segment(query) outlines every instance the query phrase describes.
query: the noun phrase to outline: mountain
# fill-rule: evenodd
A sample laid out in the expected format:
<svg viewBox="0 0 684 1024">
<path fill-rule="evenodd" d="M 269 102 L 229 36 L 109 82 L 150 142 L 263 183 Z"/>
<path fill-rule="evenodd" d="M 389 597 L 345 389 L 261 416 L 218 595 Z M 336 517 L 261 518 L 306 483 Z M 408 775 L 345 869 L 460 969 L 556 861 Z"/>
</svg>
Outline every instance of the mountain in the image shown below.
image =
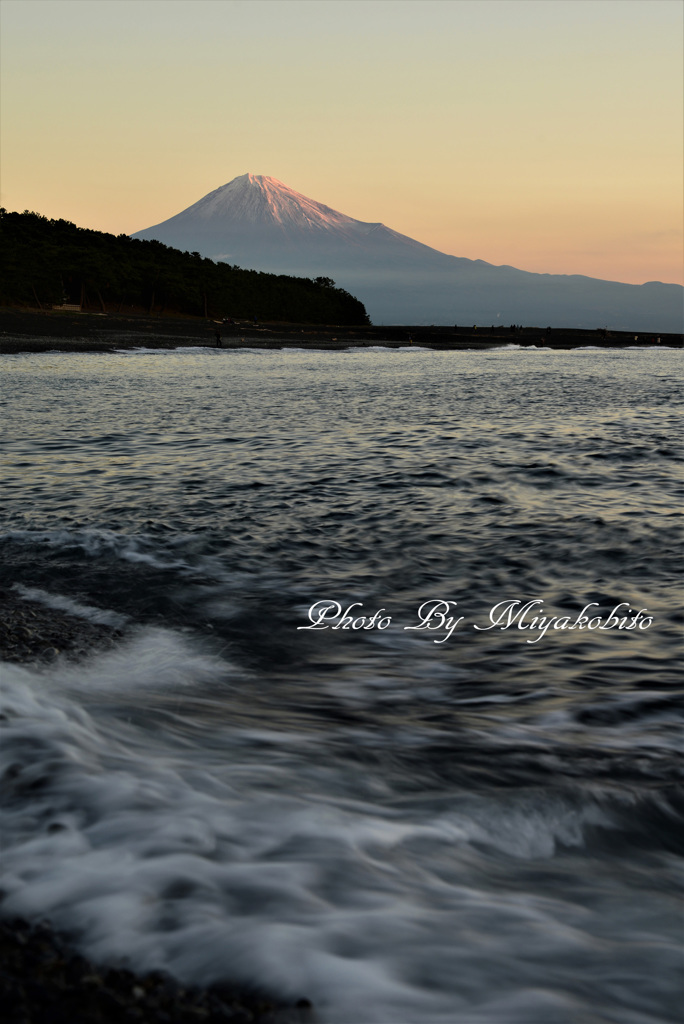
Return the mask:
<svg viewBox="0 0 684 1024">
<path fill-rule="evenodd" d="M 374 323 L 435 324 L 523 324 L 679 333 L 684 329 L 684 289 L 678 285 L 655 282 L 635 286 L 581 276 L 539 274 L 448 255 L 377 223 L 360 222 L 305 196 L 272 177 L 243 174 L 162 223 L 135 233 L 133 238 L 156 239 L 168 245 L 243 267 L 293 276 L 326 277 L 361 299 Z"/>
</svg>

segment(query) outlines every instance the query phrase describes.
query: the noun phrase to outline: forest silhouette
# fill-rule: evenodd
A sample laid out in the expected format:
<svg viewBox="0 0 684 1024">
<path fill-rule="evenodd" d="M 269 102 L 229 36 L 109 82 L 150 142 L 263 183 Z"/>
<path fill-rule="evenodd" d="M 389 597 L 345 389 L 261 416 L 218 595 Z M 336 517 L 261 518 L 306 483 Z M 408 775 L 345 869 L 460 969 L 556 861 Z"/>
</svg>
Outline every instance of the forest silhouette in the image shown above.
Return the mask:
<svg viewBox="0 0 684 1024">
<path fill-rule="evenodd" d="M 11 212 L 0 209 L 0 304 L 47 309 L 64 304 L 77 304 L 84 310 L 108 313 L 141 312 L 151 314 L 173 314 L 220 319 L 227 317 L 306 323 L 351 325 L 370 323 L 363 303 L 326 277 L 302 278 L 244 269 L 202 257 L 198 252 L 183 252 L 156 241 L 134 239 L 125 234 L 115 235 L 79 227 L 64 219 L 50 219 L 33 211 Z"/>
</svg>

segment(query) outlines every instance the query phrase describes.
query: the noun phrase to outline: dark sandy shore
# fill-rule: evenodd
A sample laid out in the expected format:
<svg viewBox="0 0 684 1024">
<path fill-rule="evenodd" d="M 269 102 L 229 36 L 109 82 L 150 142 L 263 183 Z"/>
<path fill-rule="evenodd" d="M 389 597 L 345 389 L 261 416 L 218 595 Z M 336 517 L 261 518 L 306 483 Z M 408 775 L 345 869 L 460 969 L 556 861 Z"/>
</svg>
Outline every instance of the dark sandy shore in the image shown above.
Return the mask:
<svg viewBox="0 0 684 1024">
<path fill-rule="evenodd" d="M 0 353 L 52 351 L 109 351 L 137 347 L 160 348 L 216 346 L 215 331 L 220 330 L 222 347 L 226 349 L 242 347 L 336 349 L 373 346 L 402 347 L 408 345 L 446 350 L 500 347 L 506 345 L 540 346 L 563 349 L 587 346 L 607 347 L 652 346 L 683 347 L 684 335 L 676 334 L 528 327 L 512 330 L 508 327 L 478 326 L 348 326 L 271 323 L 256 324 L 246 321 L 223 324 L 204 319 L 130 314 L 125 315 L 8 309 L 0 309 Z"/>
<path fill-rule="evenodd" d="M 23 921 L 3 918 L 0 890 L 0 1017 L 5 1024 L 129 1024 L 136 1021 L 142 1024 L 315 1024 L 315 1013 L 305 998 L 293 1006 L 285 1006 L 264 992 L 240 990 L 223 985 L 204 990 L 184 989 L 169 977 L 159 973 L 138 976 L 128 970 L 90 963 L 76 952 L 65 937 L 55 933 L 47 922 L 32 926 Z M 23 599 L 14 591 L 0 589 L 0 661 L 19 663 L 47 663 L 59 655 L 74 659 L 113 645 L 123 636 L 120 631 Z"/>
</svg>

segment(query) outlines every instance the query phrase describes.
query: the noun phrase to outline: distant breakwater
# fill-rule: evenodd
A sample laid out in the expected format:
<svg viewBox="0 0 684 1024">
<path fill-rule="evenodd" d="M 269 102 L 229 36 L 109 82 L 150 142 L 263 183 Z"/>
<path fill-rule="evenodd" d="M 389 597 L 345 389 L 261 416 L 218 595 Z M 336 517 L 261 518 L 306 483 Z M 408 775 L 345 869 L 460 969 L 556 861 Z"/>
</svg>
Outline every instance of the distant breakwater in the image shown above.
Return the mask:
<svg viewBox="0 0 684 1024">
<path fill-rule="evenodd" d="M 564 349 L 592 346 L 612 348 L 662 346 L 672 348 L 684 348 L 684 335 L 637 331 L 592 330 L 518 325 L 437 326 L 413 325 L 347 326 L 238 321 L 223 323 L 203 319 L 130 314 L 125 315 L 13 309 L 0 309 L 0 353 L 39 351 L 109 351 L 120 348 L 173 348 L 183 346 L 218 346 L 217 330 L 222 348 L 256 347 L 263 348 L 311 347 L 318 349 L 337 349 L 372 346 L 395 348 L 411 345 L 438 350 L 483 349 L 506 346 L 537 347 Z"/>
</svg>

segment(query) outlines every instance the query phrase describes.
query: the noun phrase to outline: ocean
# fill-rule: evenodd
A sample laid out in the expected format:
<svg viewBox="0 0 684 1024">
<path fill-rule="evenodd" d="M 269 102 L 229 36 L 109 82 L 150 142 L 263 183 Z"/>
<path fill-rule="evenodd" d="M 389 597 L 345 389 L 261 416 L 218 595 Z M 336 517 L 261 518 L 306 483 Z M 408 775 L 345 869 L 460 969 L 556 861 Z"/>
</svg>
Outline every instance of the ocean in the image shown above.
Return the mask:
<svg viewBox="0 0 684 1024">
<path fill-rule="evenodd" d="M 59 653 L 49 662 L 0 665 L 1 914 L 50 921 L 92 959 L 141 971 L 163 969 L 187 984 L 255 983 L 286 1000 L 309 998 L 319 1024 L 664 1024 L 679 1021 L 684 991 L 681 604 L 682 451 L 682 353 L 666 349 L 524 349 L 508 346 L 493 351 L 355 350 L 334 352 L 190 349 L 3 355 L 1 413 L 5 428 L 1 502 L 3 583 L 21 601 L 65 611 L 122 631 L 114 646 L 77 661 Z"/>
</svg>

